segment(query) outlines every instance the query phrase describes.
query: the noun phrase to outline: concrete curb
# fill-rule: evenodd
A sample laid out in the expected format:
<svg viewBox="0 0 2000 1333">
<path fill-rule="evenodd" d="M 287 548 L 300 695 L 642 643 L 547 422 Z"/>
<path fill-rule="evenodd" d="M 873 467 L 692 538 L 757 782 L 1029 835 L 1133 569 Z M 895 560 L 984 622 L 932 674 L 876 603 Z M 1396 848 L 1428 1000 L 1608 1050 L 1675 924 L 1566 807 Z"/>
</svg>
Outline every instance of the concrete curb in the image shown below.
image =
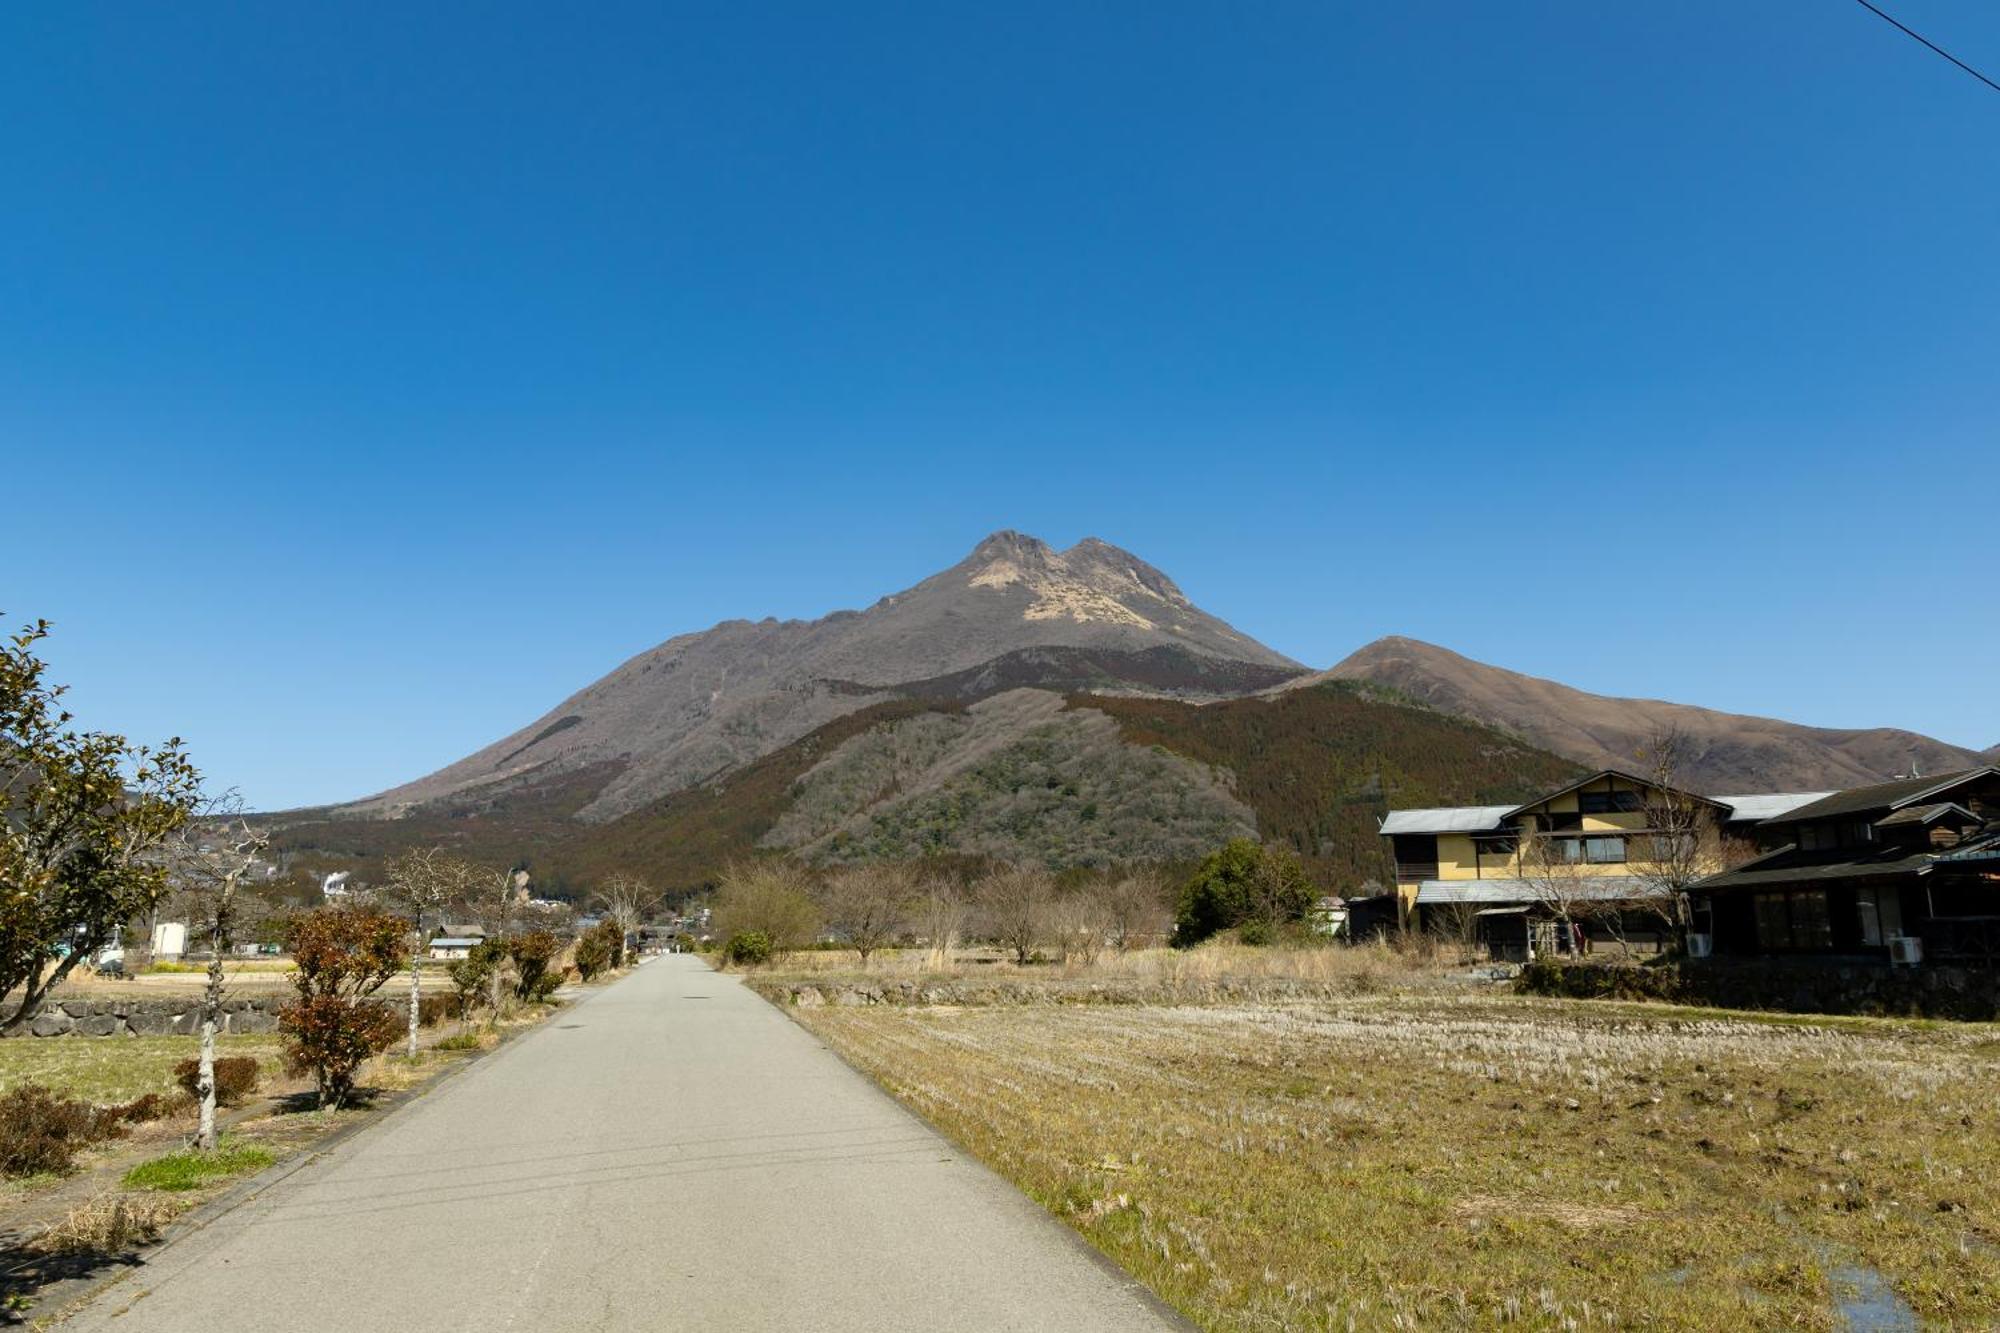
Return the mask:
<svg viewBox="0 0 2000 1333">
<path fill-rule="evenodd" d="M 11 1320 L 0 1311 L 0 1326 L 15 1322 L 37 1330 L 57 1327 L 71 1314 L 121 1282 L 142 1272 L 152 1258 L 199 1232 L 321 1158 L 360 1133 L 373 1128 L 459 1074 L 501 1054 L 525 1038 L 545 1030 L 545 1021 L 502 1034 L 497 1044 L 438 1069 L 419 1082 L 378 1098 L 361 1118 L 330 1133 L 299 1153 L 235 1184 L 216 1197 L 172 1221 L 159 1241 L 106 1262 L 116 1265 L 111 1271 L 51 1285 L 35 1296 L 39 1312 L 29 1318 Z M 579 1007 L 613 987 L 604 985 L 567 998 L 565 1008 Z M 255 1114 L 258 1108 L 247 1108 L 229 1123 L 240 1123 Z"/>
</svg>

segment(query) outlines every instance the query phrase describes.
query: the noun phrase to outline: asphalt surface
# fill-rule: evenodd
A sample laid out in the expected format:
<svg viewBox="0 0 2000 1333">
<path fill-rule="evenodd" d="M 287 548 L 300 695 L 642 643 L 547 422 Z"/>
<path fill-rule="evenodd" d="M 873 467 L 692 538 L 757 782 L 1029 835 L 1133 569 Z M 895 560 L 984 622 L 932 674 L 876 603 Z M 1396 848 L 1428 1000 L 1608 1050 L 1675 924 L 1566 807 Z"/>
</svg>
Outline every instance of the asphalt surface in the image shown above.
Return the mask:
<svg viewBox="0 0 2000 1333">
<path fill-rule="evenodd" d="M 468 1330 L 1155 1330 L 1182 1326 L 1032 1202 L 949 1144 L 741 984 L 688 956 L 665 956 L 577 1004 L 199 1230 L 171 1243 L 62 1324 L 63 1330 L 182 1333 Z"/>
</svg>

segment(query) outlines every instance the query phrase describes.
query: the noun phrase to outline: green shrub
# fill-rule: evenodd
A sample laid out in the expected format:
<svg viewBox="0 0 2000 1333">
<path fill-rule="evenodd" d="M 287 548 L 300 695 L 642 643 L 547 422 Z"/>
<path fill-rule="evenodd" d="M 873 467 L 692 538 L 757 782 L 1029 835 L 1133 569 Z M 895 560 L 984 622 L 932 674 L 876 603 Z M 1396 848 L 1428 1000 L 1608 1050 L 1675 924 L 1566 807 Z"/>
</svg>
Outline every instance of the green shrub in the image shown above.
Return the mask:
<svg viewBox="0 0 2000 1333">
<path fill-rule="evenodd" d="M 1183 888 L 1177 908 L 1174 944 L 1187 948 L 1221 931 L 1253 922 L 1268 928 L 1263 939 L 1244 943 L 1270 943 L 1270 929 L 1302 919 L 1317 894 L 1296 855 L 1281 845 L 1261 845 L 1249 839 L 1233 839 L 1203 860 Z"/>
<path fill-rule="evenodd" d="M 758 930 L 738 932 L 729 937 L 724 947 L 724 956 L 729 963 L 741 966 L 754 966 L 768 961 L 774 951 L 770 935 Z"/>
<path fill-rule="evenodd" d="M 1266 947 L 1274 942 L 1275 932 L 1274 927 L 1268 922 L 1261 920 L 1252 920 L 1239 927 L 1238 938 L 1243 945 L 1255 947 Z"/>
<path fill-rule="evenodd" d="M 434 1049 L 448 1051 L 475 1050 L 481 1049 L 483 1044 L 479 1034 L 470 1032 L 462 1032 L 439 1039 Z"/>
<path fill-rule="evenodd" d="M 623 941 L 623 930 L 616 922 L 606 921 L 584 933 L 578 940 L 572 958 L 581 979 L 586 982 L 603 972 L 619 965 Z"/>
<path fill-rule="evenodd" d="M 77 1153 L 124 1133 L 119 1107 L 103 1111 L 86 1101 L 61 1096 L 37 1084 L 22 1084 L 0 1095 L 0 1176 L 21 1177 L 42 1174 L 66 1174 L 74 1169 Z"/>
<path fill-rule="evenodd" d="M 217 1057 L 212 1063 L 218 1106 L 231 1107 L 242 1104 L 257 1087 L 260 1063 L 252 1056 Z M 198 1098 L 199 1062 L 196 1058 L 180 1061 L 175 1067 L 173 1076 L 188 1096 Z"/>
<path fill-rule="evenodd" d="M 493 973 L 507 957 L 504 942 L 498 939 L 486 939 L 474 946 L 465 959 L 454 962 L 448 971 L 457 993 L 459 1004 L 459 1017 L 463 1018 L 487 1002 L 487 988 Z"/>
</svg>

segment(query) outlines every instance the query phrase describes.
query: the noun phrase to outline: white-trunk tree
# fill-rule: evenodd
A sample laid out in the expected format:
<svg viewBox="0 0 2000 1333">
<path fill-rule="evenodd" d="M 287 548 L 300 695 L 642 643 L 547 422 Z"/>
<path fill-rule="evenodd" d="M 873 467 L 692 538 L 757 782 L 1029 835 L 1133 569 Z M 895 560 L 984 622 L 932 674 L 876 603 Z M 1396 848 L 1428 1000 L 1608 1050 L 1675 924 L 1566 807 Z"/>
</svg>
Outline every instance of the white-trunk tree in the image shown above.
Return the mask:
<svg viewBox="0 0 2000 1333">
<path fill-rule="evenodd" d="M 260 865 L 269 840 L 234 811 L 233 797 L 211 805 L 208 815 L 180 831 L 164 851 L 174 894 L 211 953 L 201 1002 L 197 1083 L 198 1125 L 194 1146 L 205 1152 L 217 1147 L 217 1102 L 214 1066 L 226 986 L 225 960 L 235 943 L 244 905 L 242 894 L 246 883 Z"/>
<path fill-rule="evenodd" d="M 410 951 L 406 1055 L 415 1060 L 418 1050 L 421 1007 L 421 962 L 424 952 L 426 923 L 439 924 L 448 905 L 464 901 L 477 882 L 478 868 L 452 857 L 439 848 L 419 848 L 402 853 L 389 864 L 386 889 L 395 906 L 411 915 L 414 942 Z"/>
</svg>

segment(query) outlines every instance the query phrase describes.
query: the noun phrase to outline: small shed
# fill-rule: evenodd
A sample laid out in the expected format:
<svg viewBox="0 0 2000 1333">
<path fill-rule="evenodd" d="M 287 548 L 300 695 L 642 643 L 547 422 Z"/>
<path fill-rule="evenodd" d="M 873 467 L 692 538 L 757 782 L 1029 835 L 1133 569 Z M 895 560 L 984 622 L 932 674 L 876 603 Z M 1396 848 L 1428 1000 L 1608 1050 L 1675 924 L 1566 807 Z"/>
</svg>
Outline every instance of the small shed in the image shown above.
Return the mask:
<svg viewBox="0 0 2000 1333">
<path fill-rule="evenodd" d="M 454 961 L 466 959 L 472 950 L 483 942 L 483 937 L 440 935 L 432 939 L 428 946 L 428 955 L 431 959 L 441 961 Z"/>
</svg>

